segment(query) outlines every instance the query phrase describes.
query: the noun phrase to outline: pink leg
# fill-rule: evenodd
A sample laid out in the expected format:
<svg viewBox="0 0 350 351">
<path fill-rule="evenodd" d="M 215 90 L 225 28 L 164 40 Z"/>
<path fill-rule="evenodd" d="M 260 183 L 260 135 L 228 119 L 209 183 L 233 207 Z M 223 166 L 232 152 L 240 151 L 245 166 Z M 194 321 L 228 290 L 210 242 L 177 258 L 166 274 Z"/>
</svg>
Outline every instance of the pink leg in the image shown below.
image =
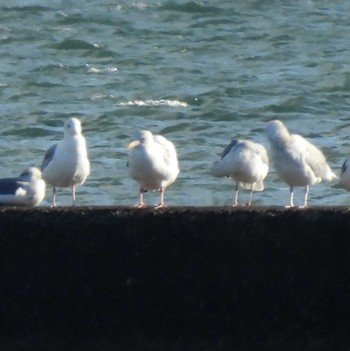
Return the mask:
<svg viewBox="0 0 350 351">
<path fill-rule="evenodd" d="M 136 206 L 139 208 L 143 208 L 147 207 L 145 203 L 144 202 L 144 195 L 145 191 L 143 187 L 141 187 L 140 190 L 140 201 L 139 205 Z"/>
<path fill-rule="evenodd" d="M 167 207 L 164 203 L 164 199 L 165 189 L 166 188 L 162 187 L 160 189 L 160 203 L 155 207 L 158 208 L 163 208 Z"/>
<path fill-rule="evenodd" d="M 307 206 L 308 197 L 309 191 L 309 186 L 308 184 L 305 188 L 304 204 L 303 206 L 300 206 L 300 208 L 306 208 Z"/>
<path fill-rule="evenodd" d="M 287 208 L 293 208 L 294 206 L 294 190 L 292 185 L 290 188 L 290 205 L 288 206 L 284 206 Z"/>
</svg>

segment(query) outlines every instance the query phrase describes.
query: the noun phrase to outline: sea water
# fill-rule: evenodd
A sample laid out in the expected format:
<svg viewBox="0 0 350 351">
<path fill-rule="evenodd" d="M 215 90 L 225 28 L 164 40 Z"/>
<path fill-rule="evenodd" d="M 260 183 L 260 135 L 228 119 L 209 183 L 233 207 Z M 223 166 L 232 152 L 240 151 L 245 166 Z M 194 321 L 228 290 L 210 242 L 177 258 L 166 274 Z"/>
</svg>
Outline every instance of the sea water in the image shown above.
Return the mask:
<svg viewBox="0 0 350 351">
<path fill-rule="evenodd" d="M 132 136 L 140 129 L 148 129 L 169 138 L 177 147 L 181 172 L 176 182 L 167 189 L 164 199 L 169 206 L 225 206 L 233 203 L 234 182 L 229 178 L 214 178 L 210 173 L 212 163 L 219 158 L 225 146 L 234 138 L 246 138 L 269 147 L 264 131 L 267 121 L 280 118 L 293 133 L 301 134 L 323 150 L 332 169 L 339 176 L 342 163 L 350 154 L 349 124 L 350 88 L 350 2 L 318 0 L 253 0 L 231 1 L 147 0 L 141 1 L 73 0 L 1 0 L 0 9 L 0 177 L 17 176 L 29 165 L 40 166 L 46 149 L 63 137 L 63 121 L 72 116 L 81 118 L 91 161 L 91 175 L 77 193 L 77 205 L 135 205 L 139 199 L 139 185 L 127 175 L 127 146 Z M 286 205 L 289 201 L 289 188 L 278 177 L 271 165 L 264 192 L 253 194 L 254 205 Z M 350 205 L 350 194 L 333 183 L 316 185 L 311 188 L 309 205 L 313 206 Z M 71 205 L 70 190 L 61 189 L 58 194 L 58 205 Z M 146 202 L 152 205 L 159 202 L 159 193 L 146 193 Z M 51 189 L 49 186 L 42 206 L 49 206 L 51 202 Z M 296 204 L 303 203 L 303 188 L 294 195 Z M 244 204 L 248 198 L 247 191 L 240 191 L 239 201 Z"/>
</svg>

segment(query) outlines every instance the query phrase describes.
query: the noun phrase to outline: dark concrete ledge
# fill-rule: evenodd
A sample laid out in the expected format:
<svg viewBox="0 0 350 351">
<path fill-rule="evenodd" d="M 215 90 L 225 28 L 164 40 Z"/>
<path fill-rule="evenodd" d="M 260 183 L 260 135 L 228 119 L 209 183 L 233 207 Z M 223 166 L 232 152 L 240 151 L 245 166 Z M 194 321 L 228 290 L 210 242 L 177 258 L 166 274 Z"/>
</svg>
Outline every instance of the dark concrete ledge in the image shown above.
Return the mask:
<svg viewBox="0 0 350 351">
<path fill-rule="evenodd" d="M 173 208 L 158 210 L 150 209 L 142 210 L 129 208 L 82 207 L 78 208 L 37 209 L 0 208 L 0 302 L 0 350 L 7 350 L 218 350 L 347 350 L 350 345 L 350 209 L 344 207 L 289 210 L 274 208 L 233 209 L 229 208 Z"/>
</svg>

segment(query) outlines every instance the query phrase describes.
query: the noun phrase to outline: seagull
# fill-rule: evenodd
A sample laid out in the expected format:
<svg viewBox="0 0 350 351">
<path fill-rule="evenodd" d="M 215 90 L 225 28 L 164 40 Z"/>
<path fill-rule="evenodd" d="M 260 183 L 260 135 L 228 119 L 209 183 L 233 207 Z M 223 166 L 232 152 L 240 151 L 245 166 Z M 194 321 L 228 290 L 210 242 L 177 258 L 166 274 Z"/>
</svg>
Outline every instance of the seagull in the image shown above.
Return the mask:
<svg viewBox="0 0 350 351">
<path fill-rule="evenodd" d="M 252 202 L 253 191 L 264 191 L 264 186 L 263 181 L 267 175 L 269 167 L 268 155 L 266 149 L 260 144 L 247 140 L 234 140 L 225 148 L 221 158 L 221 160 L 215 162 L 212 167 L 212 175 L 218 177 L 230 177 L 236 182 L 233 206 L 238 206 L 238 198 L 239 186 L 250 191 L 248 206 L 251 206 Z"/>
<path fill-rule="evenodd" d="M 341 169 L 340 186 L 344 188 L 345 190 L 350 191 L 350 159 L 346 159 L 343 164 Z"/>
<path fill-rule="evenodd" d="M 319 183 L 323 180 L 330 181 L 337 178 L 327 163 L 324 155 L 318 148 L 301 136 L 296 134 L 290 134 L 285 125 L 279 120 L 273 120 L 266 125 L 266 133 L 271 146 L 271 151 L 272 157 L 276 171 L 282 180 L 290 186 L 290 205 L 286 207 L 294 207 L 294 187 L 298 186 L 305 187 L 304 205 L 300 207 L 307 207 L 309 189 L 311 185 Z"/>
<path fill-rule="evenodd" d="M 72 194 L 72 205 L 75 206 L 75 199 L 76 187 L 83 184 L 90 173 L 90 165 L 87 152 L 86 142 L 84 137 L 82 134 L 82 129 L 80 120 L 76 118 L 68 118 L 64 124 L 64 137 L 58 143 L 51 146 L 46 153 L 42 165 L 42 175 L 44 180 L 49 184 L 53 186 L 53 199 L 52 206 L 56 207 L 56 187 L 64 187 L 71 188 Z"/>
<path fill-rule="evenodd" d="M 13 178 L 4 178 L 0 179 L 0 205 L 13 205 L 36 206 L 41 203 L 45 196 L 45 182 L 41 177 L 41 173 L 39 169 L 35 167 L 29 167 L 22 172 L 19 177 Z"/>
<path fill-rule="evenodd" d="M 128 161 L 129 175 L 140 184 L 140 202 L 138 206 L 140 208 L 146 207 L 144 200 L 144 193 L 148 190 L 160 190 L 160 203 L 155 208 L 167 207 L 164 203 L 164 195 L 166 187 L 173 183 L 176 179 L 179 173 L 179 168 L 176 149 L 173 143 L 161 135 L 153 135 L 149 130 L 143 130 L 136 134 L 128 146 L 129 152 Z"/>
</svg>

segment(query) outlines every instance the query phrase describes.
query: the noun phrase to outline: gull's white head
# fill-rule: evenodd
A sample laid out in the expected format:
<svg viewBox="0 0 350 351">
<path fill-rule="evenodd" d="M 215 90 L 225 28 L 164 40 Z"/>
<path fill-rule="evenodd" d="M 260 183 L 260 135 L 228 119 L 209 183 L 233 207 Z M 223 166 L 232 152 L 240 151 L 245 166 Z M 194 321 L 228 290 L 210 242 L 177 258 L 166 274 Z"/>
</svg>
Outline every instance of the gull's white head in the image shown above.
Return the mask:
<svg viewBox="0 0 350 351">
<path fill-rule="evenodd" d="M 64 124 L 64 135 L 77 135 L 81 134 L 82 130 L 81 123 L 79 119 L 75 118 L 70 118 L 66 120 Z"/>
<path fill-rule="evenodd" d="M 275 142 L 273 141 L 282 142 L 288 140 L 289 134 L 288 130 L 285 126 L 280 120 L 273 120 L 268 123 L 266 127 L 266 134 L 270 142 Z"/>
<path fill-rule="evenodd" d="M 142 130 L 136 134 L 132 139 L 128 146 L 128 149 L 131 150 L 135 148 L 139 145 L 142 144 L 142 145 L 146 145 L 152 142 L 153 140 L 153 135 L 150 131 L 146 130 Z"/>
<path fill-rule="evenodd" d="M 41 172 L 38 168 L 34 167 L 30 167 L 26 169 L 21 173 L 20 178 L 21 178 L 26 181 L 31 181 L 37 179 L 41 179 Z"/>
</svg>

